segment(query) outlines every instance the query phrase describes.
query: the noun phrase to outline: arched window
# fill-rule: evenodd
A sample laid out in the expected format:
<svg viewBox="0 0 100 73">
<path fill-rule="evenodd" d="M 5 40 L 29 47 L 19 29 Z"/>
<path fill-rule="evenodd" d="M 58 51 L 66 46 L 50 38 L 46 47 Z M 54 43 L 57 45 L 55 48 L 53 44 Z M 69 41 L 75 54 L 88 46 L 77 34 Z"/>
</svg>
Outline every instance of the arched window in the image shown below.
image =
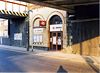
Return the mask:
<svg viewBox="0 0 100 73">
<path fill-rule="evenodd" d="M 62 24 L 62 19 L 59 17 L 61 16 L 55 15 L 50 18 L 50 22 L 51 26 L 53 24 Z"/>
<path fill-rule="evenodd" d="M 33 27 L 39 27 L 40 26 L 39 22 L 41 19 L 40 18 L 36 18 L 33 23 Z"/>
</svg>

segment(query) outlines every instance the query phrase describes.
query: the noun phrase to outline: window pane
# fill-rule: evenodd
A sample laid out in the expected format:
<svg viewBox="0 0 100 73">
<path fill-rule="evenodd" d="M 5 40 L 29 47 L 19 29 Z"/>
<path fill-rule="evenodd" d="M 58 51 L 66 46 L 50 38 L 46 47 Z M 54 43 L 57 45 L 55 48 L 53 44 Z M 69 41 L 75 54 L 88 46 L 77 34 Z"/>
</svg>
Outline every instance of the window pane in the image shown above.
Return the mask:
<svg viewBox="0 0 100 73">
<path fill-rule="evenodd" d="M 40 42 L 44 41 L 43 40 L 42 35 L 40 35 Z"/>
<path fill-rule="evenodd" d="M 12 3 L 7 3 L 7 9 L 8 11 L 12 11 Z"/>
<path fill-rule="evenodd" d="M 37 36 L 36 35 L 32 36 L 34 37 L 33 42 L 37 42 Z"/>
<path fill-rule="evenodd" d="M 25 6 L 20 6 L 20 12 L 25 12 Z"/>
<path fill-rule="evenodd" d="M 0 1 L 0 10 L 5 10 L 5 2 Z"/>
<path fill-rule="evenodd" d="M 25 11 L 28 11 L 28 7 L 26 7 Z"/>
<path fill-rule="evenodd" d="M 19 12 L 19 5 L 15 4 L 13 4 L 13 11 L 15 12 Z"/>
<path fill-rule="evenodd" d="M 34 27 L 39 27 L 40 23 L 39 25 L 39 21 L 42 19 L 39 18 L 35 20 L 33 24 Z"/>
<path fill-rule="evenodd" d="M 34 34 L 33 37 L 33 43 L 42 43 L 43 41 L 43 36 L 40 34 Z"/>
<path fill-rule="evenodd" d="M 37 42 L 39 42 L 39 35 L 37 35 Z"/>
</svg>

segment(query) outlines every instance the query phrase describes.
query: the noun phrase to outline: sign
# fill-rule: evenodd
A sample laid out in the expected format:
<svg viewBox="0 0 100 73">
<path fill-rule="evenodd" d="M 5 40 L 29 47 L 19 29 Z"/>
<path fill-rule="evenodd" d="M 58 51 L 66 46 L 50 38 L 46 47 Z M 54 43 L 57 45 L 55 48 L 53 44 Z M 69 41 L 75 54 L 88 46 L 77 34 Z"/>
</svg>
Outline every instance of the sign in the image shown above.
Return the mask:
<svg viewBox="0 0 100 73">
<path fill-rule="evenodd" d="M 22 40 L 22 33 L 15 33 L 14 36 L 14 40 Z"/>
<path fill-rule="evenodd" d="M 46 26 L 46 21 L 42 20 L 40 22 L 40 26 Z"/>
<path fill-rule="evenodd" d="M 42 33 L 43 32 L 43 28 L 34 28 L 33 31 L 35 33 Z"/>
<path fill-rule="evenodd" d="M 62 24 L 57 24 L 59 25 L 55 24 L 57 25 L 50 25 L 50 31 L 62 31 Z"/>
</svg>

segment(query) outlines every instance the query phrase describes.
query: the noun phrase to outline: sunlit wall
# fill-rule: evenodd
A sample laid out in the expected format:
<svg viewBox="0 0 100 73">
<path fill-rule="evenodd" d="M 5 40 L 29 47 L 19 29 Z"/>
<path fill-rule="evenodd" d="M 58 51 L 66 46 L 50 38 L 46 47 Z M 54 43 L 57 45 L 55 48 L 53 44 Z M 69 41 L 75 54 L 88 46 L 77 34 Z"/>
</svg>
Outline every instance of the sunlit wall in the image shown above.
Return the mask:
<svg viewBox="0 0 100 73">
<path fill-rule="evenodd" d="M 28 10 L 27 5 L 27 4 L 28 3 L 19 1 L 11 0 L 1 0 L 0 3 L 0 10 L 4 10 L 17 12 L 24 12 Z"/>
<path fill-rule="evenodd" d="M 8 20 L 6 19 L 0 19 L 0 37 L 8 37 Z"/>
</svg>

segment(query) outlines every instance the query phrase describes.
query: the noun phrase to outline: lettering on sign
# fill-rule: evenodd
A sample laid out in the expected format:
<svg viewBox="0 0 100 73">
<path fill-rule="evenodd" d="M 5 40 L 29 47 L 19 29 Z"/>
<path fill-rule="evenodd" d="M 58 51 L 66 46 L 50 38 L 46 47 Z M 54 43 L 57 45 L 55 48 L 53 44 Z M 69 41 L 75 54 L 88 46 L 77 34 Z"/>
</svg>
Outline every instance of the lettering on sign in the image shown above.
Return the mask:
<svg viewBox="0 0 100 73">
<path fill-rule="evenodd" d="M 34 28 L 33 31 L 35 33 L 42 33 L 43 32 L 43 28 Z"/>
<path fill-rule="evenodd" d="M 58 25 L 50 25 L 50 31 L 62 31 L 62 25 L 60 24 Z"/>
</svg>

